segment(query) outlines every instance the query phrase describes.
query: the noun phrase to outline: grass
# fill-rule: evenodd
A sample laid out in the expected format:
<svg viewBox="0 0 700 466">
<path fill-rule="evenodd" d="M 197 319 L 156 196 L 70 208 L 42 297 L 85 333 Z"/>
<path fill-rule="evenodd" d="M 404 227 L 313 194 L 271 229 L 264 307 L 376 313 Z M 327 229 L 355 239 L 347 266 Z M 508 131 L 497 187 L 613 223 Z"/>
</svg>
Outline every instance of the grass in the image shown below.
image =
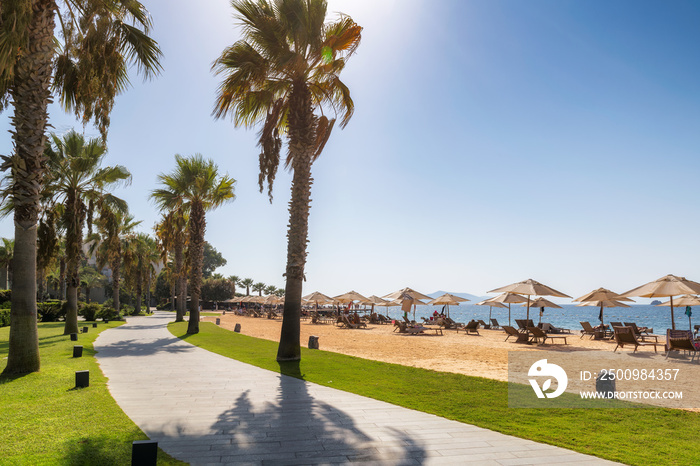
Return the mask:
<svg viewBox="0 0 700 466">
<path fill-rule="evenodd" d="M 369 360 L 325 351 L 302 349 L 302 359 L 300 364 L 278 364 L 275 360 L 278 343 L 230 332 L 211 323 L 202 323 L 198 335 L 186 335 L 187 323 L 170 323 L 169 330 L 176 336 L 215 353 L 266 369 L 297 377 L 312 382 L 497 431 L 502 433 L 562 447 L 590 455 L 634 465 L 663 464 L 700 464 L 700 449 L 696 448 L 700 422 L 700 414 L 677 410 L 658 408 L 634 409 L 508 409 L 507 383 L 488 379 L 434 371 Z"/>
<path fill-rule="evenodd" d="M 110 322 L 109 324 L 99 323 L 97 329 L 90 326 L 88 334 L 79 334 L 77 343 L 62 335 L 64 323 L 38 323 L 41 360 L 41 371 L 18 377 L 0 376 L 0 463 L 12 465 L 99 465 L 103 466 L 131 464 L 131 443 L 148 437 L 127 417 L 111 396 L 107 388 L 107 381 L 95 360 L 93 343 L 100 331 L 123 324 L 123 322 Z M 8 349 L 9 327 L 0 328 L 0 371 L 5 368 Z M 77 370 L 90 370 L 90 387 L 75 389 L 75 374 Z M 159 450 L 159 465 L 185 465 Z M 72 349 L 75 344 L 83 345 L 83 358 L 72 358 Z"/>
</svg>

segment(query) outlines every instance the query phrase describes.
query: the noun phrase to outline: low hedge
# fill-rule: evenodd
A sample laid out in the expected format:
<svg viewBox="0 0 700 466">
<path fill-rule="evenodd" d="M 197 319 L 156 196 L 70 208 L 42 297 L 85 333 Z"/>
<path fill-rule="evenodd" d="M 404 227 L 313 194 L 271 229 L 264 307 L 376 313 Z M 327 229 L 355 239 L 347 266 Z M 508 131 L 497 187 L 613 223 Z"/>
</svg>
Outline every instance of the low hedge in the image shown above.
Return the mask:
<svg viewBox="0 0 700 466">
<path fill-rule="evenodd" d="M 79 311 L 79 314 L 84 317 L 86 321 L 95 321 L 100 311 L 102 310 L 103 306 L 97 303 L 90 303 L 82 305 Z"/>
<path fill-rule="evenodd" d="M 0 327 L 9 326 L 10 324 L 10 310 L 8 309 L 0 309 Z"/>
<path fill-rule="evenodd" d="M 0 303 L 2 303 L 11 301 L 11 290 L 0 290 Z"/>
<path fill-rule="evenodd" d="M 67 310 L 67 301 L 55 300 L 48 300 L 43 302 L 37 303 L 37 312 L 42 322 L 55 322 L 66 316 Z"/>
</svg>

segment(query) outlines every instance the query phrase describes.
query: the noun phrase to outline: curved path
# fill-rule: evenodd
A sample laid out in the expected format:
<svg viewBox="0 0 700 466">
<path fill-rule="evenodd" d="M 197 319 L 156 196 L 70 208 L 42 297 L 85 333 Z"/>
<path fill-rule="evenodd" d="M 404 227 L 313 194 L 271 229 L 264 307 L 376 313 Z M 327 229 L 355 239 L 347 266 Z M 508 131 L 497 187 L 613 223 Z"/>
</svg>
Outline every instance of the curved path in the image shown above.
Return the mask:
<svg viewBox="0 0 700 466">
<path fill-rule="evenodd" d="M 483 429 L 285 376 L 236 361 L 193 346 L 172 336 L 165 326 L 174 318 L 171 313 L 157 312 L 152 316 L 129 318 L 127 324 L 101 333 L 95 343 L 99 364 L 107 377 L 111 394 L 129 417 L 168 454 L 192 464 L 329 464 L 333 463 L 434 464 L 522 465 L 531 464 L 615 464 L 597 458 Z"/>
</svg>

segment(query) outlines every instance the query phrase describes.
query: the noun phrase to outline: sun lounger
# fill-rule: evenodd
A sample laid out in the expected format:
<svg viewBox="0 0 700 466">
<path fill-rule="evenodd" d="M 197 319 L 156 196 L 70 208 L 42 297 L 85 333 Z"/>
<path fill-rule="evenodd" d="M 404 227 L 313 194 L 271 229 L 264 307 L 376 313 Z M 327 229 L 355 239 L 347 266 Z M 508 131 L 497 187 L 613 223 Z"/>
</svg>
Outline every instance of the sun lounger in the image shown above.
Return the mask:
<svg viewBox="0 0 700 466">
<path fill-rule="evenodd" d="M 528 331 L 528 327 L 535 327 L 534 323 L 531 318 L 530 320 L 522 319 L 516 319 L 515 321 L 519 328 L 519 331 L 523 333 L 527 333 Z"/>
<path fill-rule="evenodd" d="M 590 339 L 595 337 L 600 338 L 610 337 L 612 334 L 608 329 L 607 331 L 607 326 L 602 327 L 604 328 L 596 327 L 597 328 L 592 327 L 590 323 L 581 321 L 580 323 L 583 328 L 581 331 L 581 338 L 586 335 L 590 335 Z"/>
<path fill-rule="evenodd" d="M 643 327 L 637 327 L 636 323 L 630 322 L 625 322 L 625 326 L 631 327 L 635 335 L 643 341 L 647 338 L 654 338 L 655 341 L 658 341 L 658 337 L 654 335 L 650 335 L 651 332 L 653 332 L 653 328 Z"/>
<path fill-rule="evenodd" d="M 485 329 L 490 329 L 490 324 L 486 324 L 483 320 L 478 320 L 478 323 Z"/>
<path fill-rule="evenodd" d="M 478 331 L 479 322 L 473 320 L 464 326 L 465 333 L 468 334 L 473 334 L 480 335 Z"/>
<path fill-rule="evenodd" d="M 654 342 L 649 342 L 639 341 L 634 333 L 632 327 L 614 327 L 614 337 L 616 341 L 617 345 L 614 350 L 614 353 L 618 347 L 624 348 L 624 345 L 634 345 L 634 353 L 639 346 L 653 346 L 656 353 L 657 351 L 656 347 L 658 343 Z"/>
<path fill-rule="evenodd" d="M 698 353 L 698 349 L 692 333 L 691 331 L 667 329 L 667 338 L 666 349 L 667 353 L 666 358 L 667 360 L 672 350 L 673 351 L 687 351 L 692 353 L 691 363 L 695 358 L 696 354 Z"/>
<path fill-rule="evenodd" d="M 364 322 L 351 322 L 348 317 L 344 315 L 340 317 L 341 321 L 341 326 L 343 326 L 347 328 L 356 329 L 357 329 L 361 327 L 367 328 L 367 324 Z"/>
<path fill-rule="evenodd" d="M 502 326 L 503 330 L 507 333 L 506 341 L 511 337 L 515 337 L 515 343 L 528 343 L 528 336 L 526 333 L 522 333 L 517 330 L 511 326 Z"/>
<path fill-rule="evenodd" d="M 542 340 L 541 345 L 544 345 L 547 339 L 553 340 L 556 339 L 564 339 L 564 344 L 567 344 L 566 336 L 554 335 L 556 336 L 549 335 L 539 328 L 534 326 L 532 327 L 528 327 L 528 331 L 532 334 L 530 341 L 539 342 L 540 338 Z"/>
<path fill-rule="evenodd" d="M 570 329 L 558 328 L 549 323 L 541 323 L 537 326 L 546 333 L 551 333 L 558 334 L 567 333 L 571 333 Z"/>
<path fill-rule="evenodd" d="M 500 329 L 501 327 L 497 320 L 498 319 L 492 318 L 490 319 L 491 323 L 491 328 L 496 329 Z"/>
<path fill-rule="evenodd" d="M 403 333 L 407 333 L 407 329 L 408 325 L 404 322 L 400 321 L 395 321 L 394 324 L 395 328 L 394 328 L 393 332 Z"/>
</svg>

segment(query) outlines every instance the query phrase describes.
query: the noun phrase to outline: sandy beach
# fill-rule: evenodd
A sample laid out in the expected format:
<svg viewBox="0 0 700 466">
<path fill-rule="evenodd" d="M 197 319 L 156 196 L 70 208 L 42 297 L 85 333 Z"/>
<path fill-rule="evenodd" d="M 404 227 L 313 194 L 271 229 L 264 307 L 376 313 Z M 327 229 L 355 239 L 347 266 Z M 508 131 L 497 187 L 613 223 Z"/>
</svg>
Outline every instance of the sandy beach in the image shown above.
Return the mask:
<svg viewBox="0 0 700 466">
<path fill-rule="evenodd" d="M 503 381 L 508 381 L 508 352 L 538 352 L 547 357 L 543 350 L 556 352 L 558 364 L 578 364 L 594 351 L 604 357 L 607 365 L 612 368 L 646 368 L 652 360 L 654 365 L 665 364 L 672 368 L 681 368 L 681 378 L 672 385 L 673 390 L 685 390 L 685 399 L 679 404 L 689 405 L 688 396 L 695 396 L 699 364 L 690 364 L 686 359 L 665 361 L 663 343 L 658 344 L 658 354 L 650 347 L 641 348 L 635 353 L 626 347 L 614 353 L 615 341 L 591 340 L 587 337 L 579 338 L 578 332 L 567 336 L 567 344 L 527 345 L 504 341 L 506 336 L 502 330 L 479 329 L 479 335 L 470 335 L 452 330 L 445 330 L 442 335 L 435 335 L 432 331 L 417 336 L 395 333 L 392 325 L 370 325 L 365 329 L 348 329 L 329 324 L 312 324 L 310 320 L 301 322 L 301 342 L 305 346 L 310 335 L 319 336 L 320 349 L 374 360 L 434 370 L 488 378 Z M 241 333 L 249 336 L 278 341 L 282 321 L 228 314 L 221 316 L 221 326 L 232 331 L 237 323 L 241 323 Z M 570 379 L 568 392 L 583 387 L 583 382 Z M 215 321 L 216 317 L 202 317 L 203 321 Z M 664 405 L 671 407 L 680 403 L 667 401 Z M 627 384 L 618 384 L 618 389 L 631 387 Z M 658 341 L 663 342 L 664 338 L 660 336 Z M 700 408 L 700 398 L 696 404 Z"/>
</svg>

